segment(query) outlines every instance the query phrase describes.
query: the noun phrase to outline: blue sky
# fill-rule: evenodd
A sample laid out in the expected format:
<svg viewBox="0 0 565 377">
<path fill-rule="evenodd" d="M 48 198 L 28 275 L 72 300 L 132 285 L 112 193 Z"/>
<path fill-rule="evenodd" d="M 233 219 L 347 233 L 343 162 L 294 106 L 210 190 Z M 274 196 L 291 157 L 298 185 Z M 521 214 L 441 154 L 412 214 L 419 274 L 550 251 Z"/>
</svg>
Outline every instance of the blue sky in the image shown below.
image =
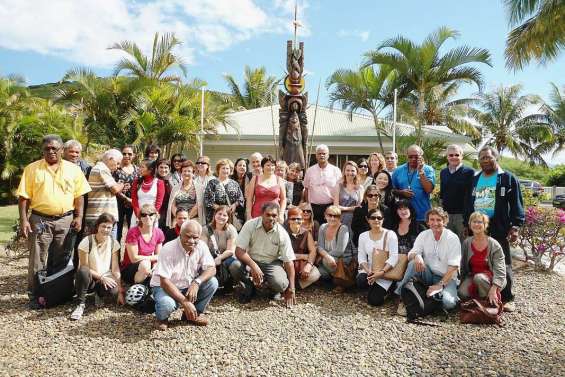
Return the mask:
<svg viewBox="0 0 565 377">
<path fill-rule="evenodd" d="M 178 52 L 188 62 L 189 78 L 197 77 L 206 80 L 212 90 L 228 90 L 222 74 L 229 73 L 241 80 L 245 65 L 266 67 L 268 73 L 279 77 L 284 75 L 286 40 L 293 37 L 291 23 L 294 0 L 107 0 L 94 2 L 87 0 L 0 0 L 0 19 L 12 21 L 0 23 L 0 75 L 15 73 L 24 76 L 29 84 L 59 81 L 68 69 L 78 66 L 88 66 L 100 75 L 110 75 L 113 65 L 120 56 L 118 52 L 104 49 L 111 44 L 125 39 L 135 41 L 148 51 L 154 32 L 174 31 L 184 43 Z M 505 70 L 503 52 L 508 27 L 502 0 L 436 0 L 420 1 L 414 0 L 378 1 L 299 0 L 299 19 L 304 25 L 298 38 L 305 42 L 305 65 L 308 72 L 307 83 L 311 102 L 315 102 L 318 82 L 322 82 L 320 104 L 328 104 L 324 81 L 337 68 L 356 68 L 362 60 L 362 54 L 375 47 L 384 40 L 400 34 L 419 42 L 431 32 L 444 25 L 459 31 L 461 35 L 458 40 L 446 44 L 446 49 L 461 44 L 485 48 L 491 51 L 493 67 L 481 66 L 487 90 L 499 85 L 522 84 L 526 93 L 535 93 L 547 98 L 550 82 L 565 85 L 565 60 L 564 56 L 544 68 L 533 63 L 522 71 L 514 73 Z M 470 87 L 462 89 L 462 95 L 472 94 L 477 89 Z"/>
</svg>

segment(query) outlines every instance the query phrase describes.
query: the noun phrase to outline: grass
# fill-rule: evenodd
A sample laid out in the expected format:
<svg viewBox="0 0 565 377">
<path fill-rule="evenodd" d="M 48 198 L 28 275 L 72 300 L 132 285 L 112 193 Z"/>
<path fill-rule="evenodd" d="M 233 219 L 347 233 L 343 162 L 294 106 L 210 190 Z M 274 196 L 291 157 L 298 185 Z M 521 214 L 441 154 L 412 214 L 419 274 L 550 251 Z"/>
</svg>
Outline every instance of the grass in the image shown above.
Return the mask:
<svg viewBox="0 0 565 377">
<path fill-rule="evenodd" d="M 14 223 L 18 218 L 18 205 L 10 205 L 6 206 L 0 207 L 0 244 L 4 244 L 12 238 L 13 234 L 13 228 Z"/>
</svg>

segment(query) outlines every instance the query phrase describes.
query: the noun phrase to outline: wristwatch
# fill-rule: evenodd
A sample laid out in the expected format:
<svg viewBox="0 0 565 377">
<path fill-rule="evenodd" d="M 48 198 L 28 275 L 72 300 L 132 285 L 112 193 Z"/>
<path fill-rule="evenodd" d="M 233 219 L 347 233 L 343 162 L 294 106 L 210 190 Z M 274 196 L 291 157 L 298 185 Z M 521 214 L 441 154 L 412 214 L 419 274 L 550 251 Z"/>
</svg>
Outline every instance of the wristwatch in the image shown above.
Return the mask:
<svg viewBox="0 0 565 377">
<path fill-rule="evenodd" d="M 289 288 L 291 287 L 287 288 L 288 290 L 289 291 L 293 293 L 295 293 L 295 288 Z"/>
<path fill-rule="evenodd" d="M 438 282 L 438 286 L 439 284 L 443 289 L 445 286 L 445 282 L 444 284 L 443 280 L 441 280 Z"/>
<path fill-rule="evenodd" d="M 197 278 L 192 281 L 197 284 L 199 286 L 200 286 L 202 282 L 200 278 Z"/>
</svg>

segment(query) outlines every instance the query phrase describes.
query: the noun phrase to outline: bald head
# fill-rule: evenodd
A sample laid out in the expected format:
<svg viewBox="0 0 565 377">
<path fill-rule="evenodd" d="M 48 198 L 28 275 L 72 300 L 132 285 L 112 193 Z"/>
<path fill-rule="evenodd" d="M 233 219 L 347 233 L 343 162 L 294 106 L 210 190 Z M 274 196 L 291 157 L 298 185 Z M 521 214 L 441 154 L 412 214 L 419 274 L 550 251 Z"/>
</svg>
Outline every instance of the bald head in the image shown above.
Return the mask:
<svg viewBox="0 0 565 377">
<path fill-rule="evenodd" d="M 181 226 L 180 233 L 180 242 L 184 249 L 188 254 L 192 254 L 198 244 L 202 230 L 202 226 L 198 222 L 194 220 L 188 220 Z"/>
</svg>

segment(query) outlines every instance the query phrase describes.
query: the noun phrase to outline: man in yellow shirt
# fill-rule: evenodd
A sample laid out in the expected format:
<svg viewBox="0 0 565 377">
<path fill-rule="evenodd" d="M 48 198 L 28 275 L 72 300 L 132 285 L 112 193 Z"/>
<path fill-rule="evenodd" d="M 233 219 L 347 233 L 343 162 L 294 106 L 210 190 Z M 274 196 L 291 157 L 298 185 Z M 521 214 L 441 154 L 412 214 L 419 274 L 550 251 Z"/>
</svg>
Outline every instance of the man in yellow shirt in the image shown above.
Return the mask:
<svg viewBox="0 0 565 377">
<path fill-rule="evenodd" d="M 51 247 L 52 257 L 57 259 L 63 251 L 63 244 L 69 229 L 73 228 L 79 232 L 81 228 L 83 213 L 83 195 L 91 190 L 86 178 L 78 166 L 62 159 L 63 140 L 57 135 L 47 135 L 42 140 L 43 159 L 34 162 L 26 166 L 16 193 L 19 199 L 20 228 L 24 237 L 29 240 L 28 293 L 30 300 L 30 307 L 38 308 L 35 292 L 35 274 L 46 267 L 49 249 Z"/>
</svg>

